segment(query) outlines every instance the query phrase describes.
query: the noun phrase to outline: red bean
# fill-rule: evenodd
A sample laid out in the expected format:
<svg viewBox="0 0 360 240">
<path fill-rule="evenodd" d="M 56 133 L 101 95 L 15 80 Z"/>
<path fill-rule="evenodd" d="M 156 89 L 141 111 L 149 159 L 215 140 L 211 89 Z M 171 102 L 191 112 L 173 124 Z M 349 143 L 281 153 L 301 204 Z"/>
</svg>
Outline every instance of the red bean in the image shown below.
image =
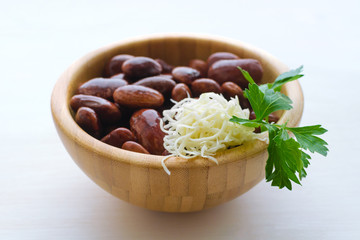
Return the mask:
<svg viewBox="0 0 360 240">
<path fill-rule="evenodd" d="M 208 66 L 206 62 L 202 60 L 198 59 L 191 59 L 189 63 L 189 67 L 193 68 L 199 71 L 200 73 L 200 77 L 205 78 L 206 78 L 208 69 Z"/>
<path fill-rule="evenodd" d="M 96 138 L 99 138 L 101 134 L 101 125 L 97 115 L 93 109 L 86 107 L 80 107 L 77 111 L 75 118 L 75 120 L 80 127 L 86 132 L 90 135 Z"/>
<path fill-rule="evenodd" d="M 271 113 L 268 117 L 268 122 L 270 123 L 274 123 L 272 122 L 277 123 L 279 121 L 279 117 L 278 117 L 273 113 Z M 256 119 L 256 116 L 254 111 L 252 110 L 251 110 L 249 118 L 251 120 Z"/>
<path fill-rule="evenodd" d="M 139 85 L 147 87 L 154 89 L 158 91 L 162 94 L 165 95 L 169 95 L 176 84 L 175 81 L 167 77 L 165 77 L 158 75 L 160 76 L 155 76 L 144 78 L 132 84 L 135 85 Z"/>
<path fill-rule="evenodd" d="M 198 70 L 188 67 L 177 67 L 173 69 L 172 73 L 174 80 L 178 82 L 183 83 L 190 85 L 194 80 L 200 77 L 200 73 Z"/>
<path fill-rule="evenodd" d="M 101 78 L 95 78 L 86 82 L 79 87 L 78 91 L 80 94 L 91 95 L 101 97 L 110 100 L 112 100 L 113 96 L 113 93 L 117 88 L 128 84 L 125 80 L 116 78 L 111 79 Z"/>
<path fill-rule="evenodd" d="M 279 121 L 279 117 L 277 116 L 273 113 L 271 113 L 268 117 L 268 122 L 271 123 L 277 123 Z"/>
<path fill-rule="evenodd" d="M 128 141 L 126 142 L 122 145 L 122 149 L 135 152 L 147 154 L 150 154 L 143 146 L 136 142 L 132 141 Z"/>
<path fill-rule="evenodd" d="M 130 108 L 153 108 L 160 107 L 164 102 L 164 98 L 162 94 L 156 90 L 146 87 L 138 85 L 126 85 L 115 90 L 113 97 L 115 102 L 122 106 Z"/>
<path fill-rule="evenodd" d="M 160 64 L 162 68 L 162 72 L 160 73 L 171 73 L 174 67 L 163 60 L 161 59 L 156 59 L 154 60 Z"/>
<path fill-rule="evenodd" d="M 239 102 L 241 106 L 243 109 L 248 108 L 248 109 L 251 107 L 249 101 L 244 97 L 243 90 L 236 84 L 232 82 L 226 82 L 221 85 L 221 89 L 224 96 L 227 100 L 230 100 L 230 98 L 235 98 L 233 97 L 238 96 Z"/>
<path fill-rule="evenodd" d="M 127 81 L 125 78 L 125 74 L 123 73 L 120 73 L 113 75 L 109 78 L 114 79 L 114 78 L 117 79 L 122 79 L 126 81 Z"/>
<path fill-rule="evenodd" d="M 105 76 L 109 77 L 122 72 L 122 66 L 125 61 L 129 59 L 134 57 L 134 56 L 126 54 L 122 54 L 114 56 L 110 61 L 109 61 L 105 67 Z"/>
<path fill-rule="evenodd" d="M 171 98 L 176 101 L 178 102 L 185 98 L 190 97 L 192 97 L 192 94 L 189 88 L 186 84 L 182 83 L 177 83 L 179 84 L 176 84 L 172 91 Z"/>
<path fill-rule="evenodd" d="M 74 111 L 76 111 L 81 107 L 87 107 L 92 109 L 96 112 L 102 123 L 109 124 L 118 123 L 121 118 L 121 113 L 119 109 L 117 108 L 115 104 L 105 99 L 99 97 L 79 94 L 72 97 L 70 101 L 70 105 Z"/>
<path fill-rule="evenodd" d="M 232 53 L 226 52 L 215 52 L 208 57 L 207 61 L 208 67 L 212 67 L 210 66 L 217 61 L 222 60 L 224 60 L 229 59 L 227 60 L 234 59 L 238 59 L 240 58 L 236 55 Z"/>
<path fill-rule="evenodd" d="M 219 84 L 215 81 L 211 79 L 207 78 L 202 78 L 195 80 L 191 85 L 191 89 L 194 96 L 195 97 L 197 97 L 203 93 L 209 92 L 220 93 L 221 93 L 221 89 Z"/>
<path fill-rule="evenodd" d="M 228 81 L 233 82 L 237 84 L 243 89 L 247 88 L 248 82 L 244 77 L 240 70 L 237 68 L 240 67 L 249 72 L 249 73 L 256 83 L 260 82 L 263 74 L 263 70 L 260 64 L 257 60 L 253 59 L 235 59 L 233 60 L 220 60 L 214 63 L 209 69 L 208 73 L 208 77 L 215 80 L 220 84 Z"/>
<path fill-rule="evenodd" d="M 164 152 L 163 139 L 165 134 L 160 128 L 160 114 L 156 110 L 152 109 L 141 109 L 133 114 L 130 120 L 130 124 L 131 130 L 134 133 L 138 140 L 138 142 L 152 154 L 160 155 Z"/>
<path fill-rule="evenodd" d="M 122 66 L 122 70 L 129 79 L 141 79 L 147 77 L 158 75 L 161 73 L 162 69 L 161 65 L 159 63 L 152 59 L 147 57 L 134 57 L 124 62 Z"/>
<path fill-rule="evenodd" d="M 136 141 L 136 137 L 135 136 L 130 130 L 126 128 L 120 127 L 121 128 L 117 128 L 111 132 L 101 139 L 101 141 L 110 145 L 121 148 L 123 144 L 127 141 Z"/>
<path fill-rule="evenodd" d="M 167 151 L 167 150 L 163 150 L 165 151 L 160 155 L 167 156 L 171 154 Z"/>
</svg>

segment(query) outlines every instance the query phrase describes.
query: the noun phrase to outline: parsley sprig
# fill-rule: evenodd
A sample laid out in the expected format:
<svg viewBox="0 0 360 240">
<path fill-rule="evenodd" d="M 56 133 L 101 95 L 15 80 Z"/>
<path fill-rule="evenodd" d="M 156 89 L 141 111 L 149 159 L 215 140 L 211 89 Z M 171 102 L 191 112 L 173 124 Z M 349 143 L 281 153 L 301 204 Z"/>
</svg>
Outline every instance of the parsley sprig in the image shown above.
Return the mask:
<svg viewBox="0 0 360 240">
<path fill-rule="evenodd" d="M 234 115 L 229 121 L 250 127 L 259 127 L 263 130 L 267 130 L 269 134 L 268 157 L 265 169 L 265 173 L 267 182 L 271 181 L 271 186 L 278 186 L 280 189 L 285 187 L 291 190 L 292 186 L 291 181 L 301 185 L 300 181 L 307 175 L 305 169 L 310 163 L 311 157 L 304 151 L 316 152 L 326 157 L 328 150 L 327 143 L 317 135 L 323 135 L 327 130 L 320 125 L 307 126 L 303 127 L 287 127 L 287 123 L 281 125 L 267 122 L 268 116 L 272 113 L 279 110 L 290 110 L 292 102 L 290 98 L 280 92 L 282 85 L 300 78 L 304 75 L 301 74 L 303 68 L 302 66 L 296 69 L 286 72 L 278 76 L 274 82 L 261 85 L 256 84 L 248 72 L 238 67 L 249 83 L 248 87 L 243 94 L 248 99 L 257 118 L 252 120 L 239 118 Z M 295 138 L 289 136 L 289 131 L 293 134 Z"/>
</svg>

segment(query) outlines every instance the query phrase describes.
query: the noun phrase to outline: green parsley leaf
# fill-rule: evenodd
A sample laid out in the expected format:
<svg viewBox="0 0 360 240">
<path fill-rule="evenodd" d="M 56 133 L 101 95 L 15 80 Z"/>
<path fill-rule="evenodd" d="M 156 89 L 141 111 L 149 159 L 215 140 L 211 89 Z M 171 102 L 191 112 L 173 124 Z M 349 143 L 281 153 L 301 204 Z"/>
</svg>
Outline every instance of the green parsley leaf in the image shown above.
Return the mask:
<svg viewBox="0 0 360 240">
<path fill-rule="evenodd" d="M 328 131 L 320 126 L 322 125 L 313 125 L 315 126 L 296 127 L 290 128 L 286 128 L 289 130 L 293 133 L 303 149 L 308 150 L 312 153 L 317 152 L 322 155 L 325 156 L 327 155 L 328 149 L 326 146 L 327 144 L 325 141 L 320 138 L 315 136 L 316 135 L 320 135 Z"/>
<path fill-rule="evenodd" d="M 245 70 L 240 67 L 237 68 L 242 72 L 242 73 L 244 77 L 248 82 L 252 84 L 256 84 L 255 82 L 248 72 L 248 71 Z"/>
<path fill-rule="evenodd" d="M 310 164 L 309 159 L 310 161 L 311 157 L 303 151 L 301 151 L 301 159 L 303 163 L 303 167 L 304 166 L 301 170 L 301 172 L 299 172 L 299 176 L 300 180 L 301 180 L 307 176 L 307 171 L 306 173 L 305 168 L 307 168 Z"/>
<path fill-rule="evenodd" d="M 270 162 L 273 163 L 273 166 L 267 166 L 267 170 L 271 172 L 267 181 L 272 181 L 272 186 L 279 186 L 280 189 L 286 186 L 290 191 L 292 188 L 290 180 L 298 184 L 301 184 L 295 173 L 299 169 L 300 161 L 302 164 L 301 157 L 301 152 L 299 149 L 299 143 L 292 138 L 284 139 L 283 136 L 283 129 L 278 131 L 278 132 L 272 140 L 269 146 L 268 150 Z M 301 166 L 300 172 L 302 168 Z"/>
<path fill-rule="evenodd" d="M 255 127 L 259 127 L 263 124 L 261 122 L 259 123 L 252 120 L 239 118 L 235 116 L 231 116 L 233 117 L 228 121 L 240 124 L 248 127 L 252 127 L 257 128 Z"/>
<path fill-rule="evenodd" d="M 261 110 L 263 111 L 259 118 L 262 119 L 268 116 L 272 113 L 279 110 L 288 110 L 292 109 L 292 105 L 291 107 L 292 101 L 287 96 L 279 92 L 276 92 L 272 89 L 270 89 L 265 91 L 264 100 L 263 98 L 262 106 Z"/>
<path fill-rule="evenodd" d="M 294 70 L 291 70 L 282 74 L 281 74 L 277 77 L 273 83 L 269 83 L 260 85 L 259 87 L 261 91 L 265 93 L 266 90 L 268 89 L 272 89 L 277 92 L 279 92 L 281 89 L 282 85 L 283 85 L 288 82 L 296 80 L 304 76 L 302 75 L 304 74 L 299 74 L 302 72 L 303 68 L 303 66 L 300 66 L 300 67 Z M 247 80 L 251 83 L 254 83 L 254 81 L 251 77 L 248 72 L 238 67 L 240 69 L 244 76 L 246 80 Z"/>
<path fill-rule="evenodd" d="M 286 83 L 300 78 L 303 77 L 303 74 L 299 74 L 302 72 L 303 68 L 303 66 L 300 66 L 300 67 L 294 70 L 291 70 L 282 74 L 281 74 L 275 79 L 274 83 L 268 85 L 273 89 L 276 91 L 280 91 L 281 90 L 281 86 Z"/>
<path fill-rule="evenodd" d="M 275 111 L 280 110 L 288 110 L 292 108 L 291 104 L 292 102 L 287 96 L 279 92 L 274 91 L 274 89 L 261 89 L 253 80 L 247 71 L 242 69 L 239 67 L 240 70 L 243 74 L 246 79 L 250 82 L 247 89 L 245 89 L 244 95 L 249 101 L 254 111 L 256 116 L 256 120 L 261 120 L 265 118 Z"/>
<path fill-rule="evenodd" d="M 284 124 L 280 125 L 266 122 L 265 119 L 273 112 L 280 110 L 288 110 L 292 108 L 291 104 L 292 102 L 289 98 L 280 92 L 282 84 L 298 79 L 304 75 L 301 74 L 303 66 L 282 74 L 272 83 L 264 84 L 260 86 L 256 85 L 254 81 L 246 70 L 239 68 L 245 78 L 249 81 L 249 85 L 244 94 L 247 97 L 256 116 L 255 120 L 243 119 L 233 116 L 229 121 L 249 127 L 261 127 L 261 129 L 267 129 L 269 133 L 268 157 L 265 169 L 266 180 L 271 182 L 271 186 L 278 186 L 280 189 L 285 187 L 291 190 L 292 188 L 291 181 L 301 185 L 300 180 L 307 176 L 305 169 L 309 166 L 311 157 L 303 150 L 308 150 L 313 153 L 316 152 L 325 156 L 327 155 L 328 150 L 326 141 L 316 136 L 324 134 L 327 130 L 319 125 L 300 127 L 288 127 Z M 296 139 L 290 137 L 288 132 L 292 132 Z"/>
</svg>

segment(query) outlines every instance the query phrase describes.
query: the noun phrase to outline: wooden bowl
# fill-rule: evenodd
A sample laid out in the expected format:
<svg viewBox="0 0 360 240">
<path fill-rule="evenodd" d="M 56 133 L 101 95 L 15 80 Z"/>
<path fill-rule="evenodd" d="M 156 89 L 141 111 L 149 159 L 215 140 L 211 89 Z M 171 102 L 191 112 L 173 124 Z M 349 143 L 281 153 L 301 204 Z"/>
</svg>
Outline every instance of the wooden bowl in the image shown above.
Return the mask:
<svg viewBox="0 0 360 240">
<path fill-rule="evenodd" d="M 140 56 L 146 56 L 163 59 L 172 65 L 187 65 L 190 59 L 197 58 L 205 60 L 211 53 L 219 51 L 227 51 L 238 55 L 243 58 L 253 58 L 260 61 L 264 70 L 263 82 L 271 82 L 280 74 L 288 70 L 286 66 L 264 51 L 239 41 L 207 36 L 175 34 L 168 34 L 137 38 L 119 42 L 99 49 L 88 54 L 70 66 L 61 76 L 54 88 L 51 101 L 51 107 L 54 122 L 59 135 L 68 152 L 79 167 L 97 184 L 102 188 L 117 197 L 132 204 L 152 210 L 168 212 L 187 212 L 198 211 L 216 206 L 235 198 L 246 192 L 258 183 L 264 178 L 264 170 L 267 157 L 267 143 L 258 140 L 254 140 L 236 148 L 219 153 L 216 157 L 220 165 L 201 158 L 190 160 L 172 157 L 165 163 L 171 172 L 170 177 L 166 174 L 161 165 L 162 156 L 142 154 L 123 150 L 106 144 L 92 137 L 82 130 L 75 122 L 69 106 L 69 100 L 74 94 L 79 84 L 95 77 L 101 76 L 106 62 L 114 55 L 124 53 Z M 281 113 L 280 123 L 287 121 L 289 126 L 295 126 L 299 123 L 303 109 L 303 97 L 301 88 L 298 81 L 285 84 L 282 91 L 293 100 L 293 109 Z"/>
</svg>

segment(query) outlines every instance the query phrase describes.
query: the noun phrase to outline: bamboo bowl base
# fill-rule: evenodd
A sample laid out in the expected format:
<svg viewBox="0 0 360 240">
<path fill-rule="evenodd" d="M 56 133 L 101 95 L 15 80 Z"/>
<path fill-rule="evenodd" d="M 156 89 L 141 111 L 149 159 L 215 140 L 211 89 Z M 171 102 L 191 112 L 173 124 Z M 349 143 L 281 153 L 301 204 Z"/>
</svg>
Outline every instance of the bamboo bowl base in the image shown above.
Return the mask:
<svg viewBox="0 0 360 240">
<path fill-rule="evenodd" d="M 93 138 L 82 130 L 75 122 L 69 106 L 69 100 L 80 84 L 92 78 L 101 76 L 106 62 L 113 56 L 122 53 L 162 59 L 173 65 L 187 65 L 189 60 L 196 58 L 206 60 L 211 53 L 219 51 L 227 51 L 236 54 L 242 58 L 254 58 L 260 61 L 264 69 L 263 83 L 273 81 L 281 73 L 288 70 L 286 66 L 264 51 L 241 42 L 217 37 L 168 34 L 133 39 L 113 44 L 91 52 L 70 66 L 61 76 L 54 88 L 51 101 L 51 106 L 53 118 L 57 131 L 65 147 L 78 166 L 99 186 L 113 195 L 132 204 L 152 210 L 168 212 L 193 212 L 213 207 L 237 197 L 249 190 L 264 178 L 264 170 L 267 157 L 266 143 L 258 140 L 254 140 L 236 148 L 219 153 L 216 157 L 219 162 L 219 166 L 205 159 L 197 158 L 190 160 L 173 157 L 167 160 L 166 164 L 171 172 L 170 177 L 166 174 L 161 165 L 162 156 L 149 155 L 132 152 L 113 147 Z M 287 121 L 289 126 L 298 126 L 303 110 L 303 96 L 299 83 L 295 81 L 285 85 L 282 91 L 292 99 L 294 109 L 281 113 L 280 123 Z"/>
</svg>

